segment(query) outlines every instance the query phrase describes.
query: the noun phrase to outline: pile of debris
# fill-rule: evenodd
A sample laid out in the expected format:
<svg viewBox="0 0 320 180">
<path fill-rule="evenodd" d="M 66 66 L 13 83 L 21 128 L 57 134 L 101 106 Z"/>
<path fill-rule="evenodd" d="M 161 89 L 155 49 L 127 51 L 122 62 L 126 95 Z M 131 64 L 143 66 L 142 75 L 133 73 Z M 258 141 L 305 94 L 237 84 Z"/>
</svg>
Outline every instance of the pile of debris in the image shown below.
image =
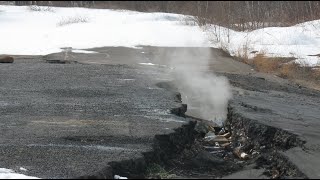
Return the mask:
<svg viewBox="0 0 320 180">
<path fill-rule="evenodd" d="M 237 163 L 241 163 L 255 158 L 259 156 L 259 151 L 255 150 L 248 140 L 248 138 L 243 134 L 239 134 L 233 135 L 231 128 L 226 126 L 224 127 L 220 127 L 211 122 L 202 121 L 197 123 L 195 130 L 203 137 L 201 141 L 205 150 L 209 153 L 224 159 L 225 160 L 231 160 Z"/>
</svg>

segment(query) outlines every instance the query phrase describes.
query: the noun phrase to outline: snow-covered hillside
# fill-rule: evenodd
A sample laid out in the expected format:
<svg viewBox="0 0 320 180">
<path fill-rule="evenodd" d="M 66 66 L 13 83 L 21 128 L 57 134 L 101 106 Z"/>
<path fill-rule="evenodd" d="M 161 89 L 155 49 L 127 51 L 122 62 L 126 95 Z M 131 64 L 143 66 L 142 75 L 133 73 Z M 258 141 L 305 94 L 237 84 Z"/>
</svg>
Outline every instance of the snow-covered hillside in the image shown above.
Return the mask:
<svg viewBox="0 0 320 180">
<path fill-rule="evenodd" d="M 239 32 L 213 25 L 209 25 L 204 28 L 208 33 L 209 36 L 213 43 L 213 47 L 225 48 L 231 55 L 236 56 L 240 55 L 244 56 L 245 52 L 251 59 L 255 54 L 250 52 L 258 51 L 255 53 L 263 53 L 271 57 L 294 57 L 299 59 L 295 60 L 302 65 L 313 66 L 320 66 L 320 20 L 316 20 L 289 27 L 270 27 L 256 30 L 249 32 Z"/>
</svg>

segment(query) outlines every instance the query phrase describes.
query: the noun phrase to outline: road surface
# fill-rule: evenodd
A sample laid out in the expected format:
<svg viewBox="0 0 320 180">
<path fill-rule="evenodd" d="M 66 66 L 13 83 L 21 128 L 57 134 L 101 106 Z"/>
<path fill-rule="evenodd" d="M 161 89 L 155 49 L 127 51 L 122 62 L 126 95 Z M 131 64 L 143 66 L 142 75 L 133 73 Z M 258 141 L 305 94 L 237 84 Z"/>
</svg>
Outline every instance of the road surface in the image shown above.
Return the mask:
<svg viewBox="0 0 320 180">
<path fill-rule="evenodd" d="M 109 162 L 140 157 L 142 152 L 150 151 L 154 135 L 172 132 L 173 128 L 179 127 L 187 121 L 183 118 L 170 114 L 170 109 L 182 105 L 176 99 L 176 93 L 160 87 L 156 83 L 172 81 L 170 65 L 168 58 L 172 53 L 180 50 L 193 52 L 194 59 L 208 58 L 210 70 L 227 77 L 233 86 L 233 98 L 230 104 L 245 117 L 261 123 L 283 129 L 297 135 L 306 142 L 304 149 L 297 147 L 283 152 L 304 174 L 311 178 L 320 178 L 320 114 L 319 107 L 320 103 L 319 92 L 302 88 L 283 79 L 270 75 L 255 72 L 248 66 L 232 59 L 217 49 L 209 49 L 210 56 L 201 57 L 202 48 L 183 48 L 141 47 L 136 49 L 121 47 L 104 47 L 90 49 L 98 53 L 89 54 L 66 52 L 57 53 L 44 56 L 16 56 L 14 64 L 0 64 L 0 152 L 0 167 L 13 169 L 25 174 L 42 178 L 70 178 L 84 175 L 93 174 L 101 169 Z M 47 63 L 65 60 L 72 63 L 63 64 Z M 190 115 L 198 116 L 196 108 L 193 112 L 187 111 Z M 254 177 L 261 177 L 261 171 L 255 171 Z M 256 107 L 265 111 L 253 111 L 249 107 Z M 20 171 L 20 167 L 26 168 L 28 172 Z M 244 170 L 242 176 L 246 174 L 249 170 Z"/>
</svg>

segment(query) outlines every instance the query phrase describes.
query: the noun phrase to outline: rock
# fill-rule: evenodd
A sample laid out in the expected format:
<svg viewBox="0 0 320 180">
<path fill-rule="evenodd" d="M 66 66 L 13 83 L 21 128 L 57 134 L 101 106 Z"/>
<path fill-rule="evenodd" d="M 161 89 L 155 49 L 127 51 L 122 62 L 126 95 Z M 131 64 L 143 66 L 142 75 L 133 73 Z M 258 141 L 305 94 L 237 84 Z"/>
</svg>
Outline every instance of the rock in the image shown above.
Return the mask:
<svg viewBox="0 0 320 180">
<path fill-rule="evenodd" d="M 187 104 L 182 104 L 180 105 L 182 106 L 171 109 L 171 113 L 181 117 L 185 117 L 185 113 L 187 110 Z"/>
<path fill-rule="evenodd" d="M 4 56 L 6 57 L 1 57 L 0 59 L 0 63 L 13 63 L 14 62 L 14 58 L 10 56 Z"/>
<path fill-rule="evenodd" d="M 202 122 L 199 122 L 199 120 L 195 127 L 195 131 L 199 133 L 200 134 L 206 135 L 208 132 L 213 130 L 211 126 L 206 123 Z"/>
</svg>

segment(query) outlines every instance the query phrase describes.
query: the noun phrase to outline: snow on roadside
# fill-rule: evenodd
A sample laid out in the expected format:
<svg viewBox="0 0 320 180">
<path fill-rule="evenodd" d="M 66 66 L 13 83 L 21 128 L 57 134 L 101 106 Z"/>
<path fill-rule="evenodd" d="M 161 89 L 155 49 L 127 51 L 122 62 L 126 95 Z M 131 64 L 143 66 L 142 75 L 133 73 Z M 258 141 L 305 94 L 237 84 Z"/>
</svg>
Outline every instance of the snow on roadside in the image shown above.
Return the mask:
<svg viewBox="0 0 320 180">
<path fill-rule="evenodd" d="M 0 179 L 38 179 L 40 178 L 29 176 L 28 176 L 21 174 L 15 173 L 13 170 L 4 168 L 0 168 Z"/>
<path fill-rule="evenodd" d="M 8 6 L 0 5 L 0 54 L 31 55 L 43 55 L 56 52 L 60 52 L 62 47 L 71 47 L 74 49 L 83 49 L 107 46 L 116 46 L 135 47 L 139 45 L 162 46 L 167 46 L 171 47 L 176 46 L 188 47 L 193 46 L 209 46 L 209 42 L 205 34 L 199 27 L 184 25 L 181 20 L 186 16 L 176 14 L 162 13 L 144 13 L 132 11 L 100 9 L 74 8 L 59 8 L 55 7 L 53 12 L 41 11 L 43 12 L 34 11 L 30 11 L 27 6 Z M 77 18 L 84 19 L 88 22 L 73 23 L 61 26 L 60 21 L 77 20 Z"/>
<path fill-rule="evenodd" d="M 157 64 L 149 63 L 140 63 L 138 64 L 145 65 L 155 65 Z"/>
<path fill-rule="evenodd" d="M 299 24 L 289 27 L 270 27 L 256 30 L 249 32 L 239 32 L 213 25 L 209 25 L 204 28 L 212 42 L 214 47 L 223 48 L 227 50 L 233 56 L 243 56 L 246 52 L 250 59 L 256 54 L 250 52 L 257 51 L 260 53 L 264 53 L 268 56 L 273 57 L 295 57 L 301 65 L 312 66 L 320 66 L 320 57 L 309 55 L 315 55 L 320 54 L 320 19 Z M 229 36 L 229 42 L 228 39 L 228 34 Z"/>
</svg>

